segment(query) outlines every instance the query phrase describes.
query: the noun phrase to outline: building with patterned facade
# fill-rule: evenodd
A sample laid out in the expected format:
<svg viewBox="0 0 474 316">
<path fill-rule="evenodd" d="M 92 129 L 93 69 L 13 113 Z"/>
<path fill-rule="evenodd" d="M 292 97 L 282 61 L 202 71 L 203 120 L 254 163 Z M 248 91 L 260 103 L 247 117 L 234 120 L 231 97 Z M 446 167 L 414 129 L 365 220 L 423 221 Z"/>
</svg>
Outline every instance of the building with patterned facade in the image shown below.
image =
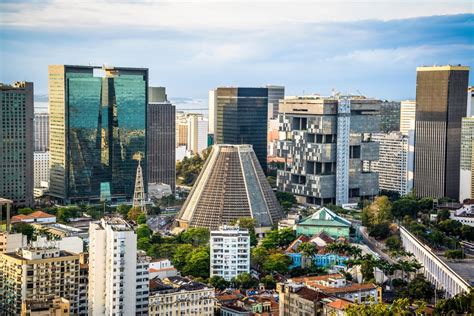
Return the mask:
<svg viewBox="0 0 474 316">
<path fill-rule="evenodd" d="M 109 196 L 114 200 L 130 199 L 133 195 L 135 175 L 138 162 L 133 158 L 141 152 L 145 160 L 147 156 L 146 141 L 146 121 L 148 98 L 148 69 L 138 68 L 55 65 L 49 67 L 50 152 L 51 158 L 50 194 L 61 202 L 98 201 L 101 196 Z M 146 169 L 146 160 L 142 162 L 143 168 Z M 148 174 L 144 169 L 144 178 Z"/>
<path fill-rule="evenodd" d="M 176 148 L 175 144 L 176 140 L 175 125 L 176 121 L 175 116 L 175 106 L 168 102 L 164 87 L 149 87 L 149 98 L 147 120 L 147 137 L 148 159 L 147 158 L 148 183 L 164 183 L 169 185 L 174 193 L 176 178 L 176 166 L 175 162 Z"/>
<path fill-rule="evenodd" d="M 287 98 L 280 102 L 279 127 L 279 140 L 277 146 L 278 156 L 285 160 L 284 170 L 278 170 L 277 179 L 278 190 L 293 193 L 299 202 L 320 205 L 331 203 L 339 205 L 356 202 L 364 198 L 371 198 L 379 193 L 378 174 L 370 169 L 371 162 L 377 160 L 379 156 L 379 143 L 372 141 L 372 133 L 380 132 L 380 108 L 382 101 L 363 97 L 332 97 L 307 96 L 303 97 Z"/>
<path fill-rule="evenodd" d="M 214 110 L 214 144 L 247 144 L 252 145 L 253 149 L 264 172 L 267 172 L 267 132 L 268 110 L 268 88 L 219 87 L 214 90 L 214 97 L 215 101 Z"/>
<path fill-rule="evenodd" d="M 0 254 L 0 310 L 4 312 L 4 315 L 20 315 L 22 307 L 22 302 L 26 300 L 46 300 L 51 297 L 68 299 L 70 306 L 71 314 L 77 314 L 79 301 L 78 288 L 78 281 L 80 265 L 79 260 L 79 255 L 66 252 L 54 247 L 27 247 L 19 249 L 15 252 Z"/>
<path fill-rule="evenodd" d="M 459 196 L 459 201 L 462 202 L 466 199 L 474 199 L 474 130 L 474 116 L 472 117 L 466 117 L 462 118 L 461 133 L 460 177 Z"/>
<path fill-rule="evenodd" d="M 42 182 L 48 182 L 49 184 L 50 172 L 50 155 L 49 151 L 45 151 L 47 152 L 34 152 L 34 186 L 35 188 L 40 187 L 42 187 Z"/>
<path fill-rule="evenodd" d="M 12 200 L 14 205 L 21 206 L 33 206 L 33 156 L 34 146 L 33 141 L 34 137 L 33 124 L 33 83 L 27 82 L 16 82 L 12 85 L 0 84 L 0 158 L 0 196 Z"/>
<path fill-rule="evenodd" d="M 463 66 L 449 66 L 417 67 L 416 107 L 415 137 L 414 190 L 417 196 L 437 198 L 448 197 L 455 199 L 459 199 L 461 138 L 461 119 L 466 115 L 469 67 Z"/>
<path fill-rule="evenodd" d="M 400 130 L 400 119 L 401 107 L 400 102 L 394 101 L 382 101 L 380 104 L 380 131 L 384 133 L 388 133 L 398 131 Z"/>
<path fill-rule="evenodd" d="M 268 119 L 275 119 L 278 117 L 279 105 L 279 101 L 284 99 L 285 95 L 285 88 L 284 86 L 272 85 L 267 85 L 266 87 L 268 90 Z"/>
<path fill-rule="evenodd" d="M 44 152 L 49 150 L 49 113 L 34 113 L 34 138 L 35 142 L 34 147 L 34 151 Z"/>
<path fill-rule="evenodd" d="M 244 217 L 253 217 L 256 221 L 256 232 L 261 233 L 277 225 L 278 221 L 283 218 L 283 213 L 277 200 L 250 145 L 221 145 L 213 146 L 210 154 L 196 182 L 176 219 L 174 233 L 192 227 L 205 227 L 211 229 L 217 229 L 222 225 L 228 225 L 234 220 Z"/>
<path fill-rule="evenodd" d="M 413 100 L 406 100 L 400 102 L 400 131 L 403 135 L 408 136 L 409 132 L 410 131 L 414 131 L 415 129 L 416 105 L 416 102 Z"/>
</svg>

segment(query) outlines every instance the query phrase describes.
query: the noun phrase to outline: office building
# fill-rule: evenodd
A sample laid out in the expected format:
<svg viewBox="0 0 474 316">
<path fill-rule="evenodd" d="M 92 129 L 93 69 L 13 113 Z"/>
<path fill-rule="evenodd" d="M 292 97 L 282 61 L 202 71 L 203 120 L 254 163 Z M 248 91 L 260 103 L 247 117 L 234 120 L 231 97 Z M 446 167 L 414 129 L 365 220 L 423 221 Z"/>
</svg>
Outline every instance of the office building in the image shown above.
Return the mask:
<svg viewBox="0 0 474 316">
<path fill-rule="evenodd" d="M 110 196 L 113 201 L 133 198 L 135 177 L 138 161 L 133 158 L 141 152 L 145 160 L 141 163 L 146 170 L 146 119 L 148 99 L 148 69 L 132 68 L 55 65 L 49 67 L 50 150 L 51 171 L 50 178 L 50 195 L 61 202 L 98 201 L 101 196 Z M 144 178 L 148 174 L 144 169 Z"/>
<path fill-rule="evenodd" d="M 149 316 L 174 315 L 189 315 L 214 316 L 214 300 L 215 294 L 213 288 L 199 282 L 192 281 L 183 277 L 178 276 L 161 279 L 155 277 L 150 281 Z"/>
<path fill-rule="evenodd" d="M 379 174 L 379 189 L 396 192 L 403 196 L 411 192 L 413 181 L 410 177 L 413 172 L 413 155 L 410 155 L 409 150 L 409 137 L 404 135 L 400 132 L 393 132 L 388 134 L 382 133 L 372 134 L 372 140 L 379 143 L 379 159 L 371 164 L 371 170 Z"/>
<path fill-rule="evenodd" d="M 434 66 L 432 67 L 417 67 L 415 142 L 414 187 L 415 194 L 421 197 L 431 197 L 436 198 L 449 197 L 455 199 L 459 199 L 460 171 L 461 120 L 466 114 L 469 67 L 459 66 Z"/>
<path fill-rule="evenodd" d="M 49 173 L 50 167 L 50 153 L 47 151 L 43 152 L 34 152 L 34 186 L 35 188 L 39 187 L 43 187 L 42 182 L 48 182 L 49 184 L 50 171 Z"/>
<path fill-rule="evenodd" d="M 388 133 L 400 130 L 400 120 L 401 106 L 400 102 L 392 101 L 384 101 L 380 103 L 380 131 L 384 133 Z"/>
<path fill-rule="evenodd" d="M 49 150 L 49 113 L 34 113 L 34 141 L 35 139 L 34 147 L 34 151 L 44 152 Z"/>
<path fill-rule="evenodd" d="M 89 284 L 88 303 L 89 315 L 135 315 L 136 311 L 137 297 L 137 237 L 132 226 L 122 219 L 114 217 L 105 217 L 98 223 L 91 223 L 89 231 Z"/>
<path fill-rule="evenodd" d="M 148 160 L 147 158 L 148 183 L 164 183 L 169 185 L 174 193 L 175 188 L 176 174 L 176 169 L 175 158 L 176 152 L 175 139 L 176 135 L 175 130 L 175 106 L 168 102 L 165 93 L 165 88 L 157 87 L 149 87 L 149 93 L 147 133 Z"/>
<path fill-rule="evenodd" d="M 20 315 L 23 301 L 32 299 L 39 300 L 46 300 L 51 297 L 56 298 L 63 298 L 68 300 L 70 304 L 71 314 L 77 314 L 78 310 L 78 287 L 77 278 L 79 274 L 79 255 L 66 252 L 54 247 L 27 247 L 19 249 L 15 252 L 0 254 L 0 309 L 7 315 Z"/>
<path fill-rule="evenodd" d="M 270 85 L 265 86 L 268 90 L 268 119 L 276 119 L 278 115 L 279 105 L 279 101 L 284 99 L 285 95 L 285 86 Z"/>
<path fill-rule="evenodd" d="M 182 208 L 176 219 L 174 233 L 192 227 L 204 227 L 217 230 L 219 226 L 229 224 L 233 220 L 243 217 L 253 217 L 256 221 L 256 232 L 261 233 L 277 225 L 278 221 L 283 218 L 283 213 L 277 200 L 250 145 L 214 145 L 206 163 Z"/>
<path fill-rule="evenodd" d="M 378 173 L 370 171 L 371 162 L 377 160 L 379 156 L 379 144 L 371 140 L 372 134 L 380 131 L 380 100 L 370 99 L 362 97 L 347 97 L 331 98 L 315 96 L 288 98 L 280 102 L 279 127 L 280 139 L 277 146 L 278 156 L 285 160 L 285 170 L 278 170 L 277 179 L 277 186 L 280 191 L 293 193 L 299 202 L 320 205 L 331 203 L 339 205 L 350 203 L 357 203 L 360 199 L 371 198 L 379 193 Z"/>
<path fill-rule="evenodd" d="M 215 134 L 214 138 L 215 144 L 248 144 L 253 146 L 253 149 L 264 172 L 267 172 L 267 140 L 268 88 L 220 87 L 214 90 L 215 96 Z"/>
<path fill-rule="evenodd" d="M 468 89 L 467 102 L 467 110 L 466 117 L 469 117 L 474 116 L 474 87 L 472 86 L 471 85 Z"/>
<path fill-rule="evenodd" d="M 224 226 L 226 225 L 219 227 L 219 230 L 214 230 L 210 232 L 210 276 L 218 276 L 223 278 L 227 281 L 243 273 L 250 273 L 250 237 L 247 229 L 241 229 L 237 226 Z"/>
<path fill-rule="evenodd" d="M 33 83 L 27 82 L 16 82 L 11 85 L 0 84 L 0 151 L 1 155 L 0 164 L 0 196 L 12 200 L 14 205 L 19 206 L 33 206 L 33 152 L 34 148 L 33 139 Z"/>
<path fill-rule="evenodd" d="M 400 131 L 403 135 L 408 136 L 409 132 L 409 131 L 413 130 L 414 132 L 415 128 L 416 105 L 416 102 L 411 100 L 407 100 L 405 101 L 401 101 L 400 104 Z"/>
<path fill-rule="evenodd" d="M 474 172 L 473 174 L 474 166 L 474 117 L 462 117 L 461 138 L 461 145 L 460 168 L 459 202 L 462 202 L 466 199 L 474 199 Z"/>
</svg>

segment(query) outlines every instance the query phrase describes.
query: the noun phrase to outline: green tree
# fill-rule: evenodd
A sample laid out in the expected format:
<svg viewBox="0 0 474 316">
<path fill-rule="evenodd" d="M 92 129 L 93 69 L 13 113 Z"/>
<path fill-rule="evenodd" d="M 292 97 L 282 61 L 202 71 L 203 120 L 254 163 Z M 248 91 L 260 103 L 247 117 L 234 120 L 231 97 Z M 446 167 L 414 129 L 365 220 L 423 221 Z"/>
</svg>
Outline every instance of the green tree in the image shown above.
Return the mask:
<svg viewBox="0 0 474 316">
<path fill-rule="evenodd" d="M 260 270 L 263 264 L 269 255 L 269 254 L 268 250 L 264 247 L 263 246 L 259 246 L 254 248 L 251 250 L 251 262 L 252 266 L 256 268 L 258 270 Z"/>
<path fill-rule="evenodd" d="M 437 214 L 437 221 L 440 222 L 446 220 L 450 218 L 450 211 L 446 209 L 441 209 L 443 210 L 439 210 Z"/>
<path fill-rule="evenodd" d="M 474 242 L 474 227 L 473 227 L 466 225 L 462 225 L 460 231 L 462 239 Z"/>
<path fill-rule="evenodd" d="M 121 204 L 116 209 L 116 211 L 124 217 L 124 218 L 128 216 L 128 213 L 132 207 L 131 205 Z"/>
<path fill-rule="evenodd" d="M 222 290 L 226 289 L 229 285 L 229 282 L 227 281 L 223 278 L 219 276 L 212 276 L 209 280 L 209 282 L 208 283 L 213 287 L 217 289 Z"/>
<path fill-rule="evenodd" d="M 202 247 L 194 248 L 186 257 L 185 262 L 186 262 L 182 270 L 185 275 L 190 275 L 196 277 L 200 277 L 206 279 L 209 277 L 210 267 L 210 258 L 209 249 Z"/>
<path fill-rule="evenodd" d="M 458 236 L 461 235 L 461 230 L 462 224 L 459 222 L 455 220 L 449 219 L 442 221 L 437 224 L 437 228 L 439 229 L 448 235 L 454 236 Z"/>
<path fill-rule="evenodd" d="M 29 224 L 25 223 L 18 223 L 13 226 L 15 231 L 24 235 L 28 237 L 27 238 L 28 242 L 32 240 L 35 232 L 35 230 L 33 226 Z"/>
<path fill-rule="evenodd" d="M 474 309 L 474 292 L 472 289 L 469 293 L 465 293 L 459 294 L 449 299 L 442 299 L 438 301 L 435 307 L 435 311 L 436 315 L 471 315 L 468 313 L 472 313 Z"/>
<path fill-rule="evenodd" d="M 82 215 L 82 211 L 79 207 L 73 206 L 69 206 L 71 207 L 61 207 L 57 209 L 56 218 L 57 216 L 57 221 L 63 223 L 67 223 L 72 218 L 79 217 Z"/>
<path fill-rule="evenodd" d="M 276 188 L 277 181 L 275 176 L 267 176 L 267 180 L 270 185 L 272 188 Z"/>
<path fill-rule="evenodd" d="M 415 300 L 427 300 L 425 301 L 431 300 L 434 296 L 435 292 L 434 294 L 435 289 L 433 285 L 429 282 L 421 275 L 417 275 L 408 285 L 408 294 L 410 299 Z"/>
<path fill-rule="evenodd" d="M 397 251 L 401 249 L 401 240 L 399 236 L 398 235 L 394 235 L 389 237 L 385 240 L 385 243 L 387 247 L 390 251 Z"/>
<path fill-rule="evenodd" d="M 406 197 L 403 198 L 398 200 L 393 203 L 392 212 L 393 216 L 397 218 L 401 219 L 406 216 L 411 216 L 409 217 L 415 218 L 419 210 L 419 206 L 417 201 L 414 199 Z"/>
<path fill-rule="evenodd" d="M 258 286 L 258 282 L 259 281 L 254 278 L 248 273 L 243 273 L 238 275 L 231 280 L 231 284 L 235 287 L 241 289 L 250 289 L 255 288 Z"/>
<path fill-rule="evenodd" d="M 137 240 L 137 248 L 144 251 L 148 252 L 151 246 L 151 244 L 148 238 L 146 237 L 142 237 Z"/>
<path fill-rule="evenodd" d="M 277 199 L 281 206 L 283 210 L 287 213 L 288 213 L 292 206 L 296 204 L 297 201 L 295 196 L 292 194 L 287 192 L 283 192 L 277 191 L 276 194 Z"/>
<path fill-rule="evenodd" d="M 288 270 L 290 263 L 291 265 L 291 260 L 287 255 L 280 253 L 275 253 L 269 255 L 266 260 L 263 264 L 263 270 L 268 273 L 279 272 L 277 273 L 285 274 Z"/>
<path fill-rule="evenodd" d="M 392 206 L 387 196 L 380 196 L 375 199 L 373 203 L 363 209 L 361 216 L 362 221 L 364 226 L 368 226 L 368 227 L 379 224 L 386 223 L 390 223 L 393 219 L 392 212 L 391 214 Z"/>
<path fill-rule="evenodd" d="M 317 253 L 317 249 L 315 244 L 308 242 L 302 242 L 298 247 L 297 251 L 307 258 L 311 258 Z"/>
<path fill-rule="evenodd" d="M 21 208 L 18 210 L 18 214 L 27 215 L 28 215 L 34 212 L 34 210 L 30 208 L 26 207 L 25 208 Z"/>
<path fill-rule="evenodd" d="M 267 275 L 260 279 L 260 281 L 264 284 L 266 290 L 271 289 L 271 290 L 275 289 L 276 285 L 276 283 L 272 275 Z"/>
<path fill-rule="evenodd" d="M 172 262 L 175 268 L 179 270 L 181 270 L 186 266 L 187 262 L 187 256 L 195 249 L 192 245 L 188 244 L 181 244 L 176 247 L 173 255 Z"/>
<path fill-rule="evenodd" d="M 256 220 L 250 217 L 242 217 L 235 220 L 232 220 L 230 224 L 233 225 L 237 225 L 238 223 L 239 228 L 246 229 L 249 231 L 250 240 L 250 244 L 252 247 L 257 245 L 258 242 L 255 231 Z"/>
<path fill-rule="evenodd" d="M 145 238 L 149 239 L 151 237 L 152 233 L 151 229 L 146 224 L 142 224 L 136 229 L 137 239 Z"/>
<path fill-rule="evenodd" d="M 279 247 L 284 248 L 288 247 L 294 240 L 296 237 L 295 232 L 290 228 L 287 228 L 279 230 L 274 230 L 267 232 L 265 237 L 260 244 L 267 249 L 271 249 Z"/>
<path fill-rule="evenodd" d="M 147 218 L 145 214 L 143 213 L 137 216 L 137 221 L 136 219 L 137 224 L 141 225 L 142 224 L 146 224 L 147 222 Z"/>
<path fill-rule="evenodd" d="M 210 231 L 206 228 L 197 227 L 195 228 L 191 228 L 187 230 L 181 234 L 181 239 L 184 243 L 188 243 L 191 244 L 196 247 L 201 246 L 207 245 L 209 241 L 210 235 Z"/>
<path fill-rule="evenodd" d="M 462 250 L 458 249 L 456 250 L 447 250 L 444 254 L 444 256 L 448 259 L 454 260 L 457 259 L 464 259 L 465 257 L 464 253 Z"/>
<path fill-rule="evenodd" d="M 130 220 L 136 221 L 139 216 L 143 214 L 142 210 L 138 207 L 131 207 L 127 214 L 127 218 Z"/>
</svg>

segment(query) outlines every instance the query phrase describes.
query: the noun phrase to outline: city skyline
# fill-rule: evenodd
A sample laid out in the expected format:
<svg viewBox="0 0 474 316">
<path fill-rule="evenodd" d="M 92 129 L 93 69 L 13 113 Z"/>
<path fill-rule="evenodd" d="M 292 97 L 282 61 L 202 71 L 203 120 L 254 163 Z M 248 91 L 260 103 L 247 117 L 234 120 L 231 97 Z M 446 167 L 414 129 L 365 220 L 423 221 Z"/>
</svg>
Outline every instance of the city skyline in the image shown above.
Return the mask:
<svg viewBox="0 0 474 316">
<path fill-rule="evenodd" d="M 150 68 L 150 86 L 167 86 L 169 97 L 206 98 L 209 90 L 217 86 L 263 86 L 267 84 L 285 85 L 288 95 L 313 94 L 330 95 L 333 89 L 346 93 L 360 93 L 370 97 L 398 100 L 415 98 L 416 66 L 440 64 L 461 64 L 474 67 L 472 36 L 473 13 L 468 1 L 437 1 L 425 7 L 426 1 L 399 4 L 398 2 L 366 3 L 354 1 L 355 5 L 344 7 L 342 2 L 301 3 L 297 6 L 280 2 L 258 1 L 252 4 L 242 1 L 234 3 L 188 2 L 140 2 L 134 5 L 126 1 L 110 7 L 101 1 L 67 5 L 61 1 L 24 1 L 20 2 L 4 1 L 0 6 L 3 13 L 1 37 L 4 44 L 3 57 L 9 63 L 2 63 L 1 81 L 25 80 L 35 82 L 35 94 L 47 94 L 47 65 L 52 64 L 105 64 Z M 54 43 L 54 50 L 49 46 L 50 42 Z"/>
</svg>

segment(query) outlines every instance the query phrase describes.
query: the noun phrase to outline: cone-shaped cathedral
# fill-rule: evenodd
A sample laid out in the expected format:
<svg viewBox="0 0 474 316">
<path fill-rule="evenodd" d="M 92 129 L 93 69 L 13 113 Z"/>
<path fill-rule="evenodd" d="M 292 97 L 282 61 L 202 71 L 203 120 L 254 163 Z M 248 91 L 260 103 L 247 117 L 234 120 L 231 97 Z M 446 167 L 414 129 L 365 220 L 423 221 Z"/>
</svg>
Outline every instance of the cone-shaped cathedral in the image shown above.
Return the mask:
<svg viewBox="0 0 474 316">
<path fill-rule="evenodd" d="M 251 145 L 213 145 L 212 150 L 196 182 L 178 216 L 175 225 L 177 231 L 193 227 L 204 227 L 216 230 L 220 225 L 227 224 L 233 220 L 243 217 L 253 217 L 256 221 L 256 227 L 269 228 L 275 225 L 283 216 L 281 208 L 264 174 Z"/>
</svg>

